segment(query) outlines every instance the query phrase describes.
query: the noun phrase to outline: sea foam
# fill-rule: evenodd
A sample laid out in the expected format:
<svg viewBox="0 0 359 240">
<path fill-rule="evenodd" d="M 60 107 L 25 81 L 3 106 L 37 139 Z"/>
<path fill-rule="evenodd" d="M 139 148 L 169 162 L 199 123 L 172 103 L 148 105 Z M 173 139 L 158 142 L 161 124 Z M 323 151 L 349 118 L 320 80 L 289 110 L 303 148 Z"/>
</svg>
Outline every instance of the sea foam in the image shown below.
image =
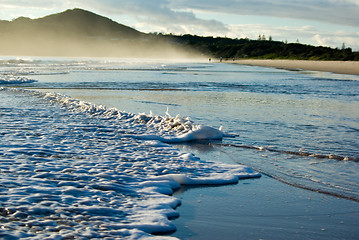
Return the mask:
<svg viewBox="0 0 359 240">
<path fill-rule="evenodd" d="M 2 224 L 0 237 L 13 239 L 76 238 L 107 238 L 135 239 L 154 238 L 164 239 L 172 237 L 157 237 L 152 234 L 173 232 L 177 229 L 171 220 L 180 216 L 175 209 L 182 202 L 171 194 L 182 185 L 215 185 L 235 183 L 244 178 L 260 177 L 259 173 L 243 165 L 230 165 L 204 161 L 192 154 L 180 152 L 163 139 L 189 140 L 225 137 L 224 132 L 209 127 L 197 125 L 185 118 L 127 113 L 115 109 L 89 103 L 58 94 L 2 87 L 0 91 L 1 124 L 0 135 L 0 220 Z M 157 140 L 152 138 L 145 139 L 145 136 L 158 136 Z"/>
<path fill-rule="evenodd" d="M 0 85 L 18 84 L 30 83 L 37 82 L 37 80 L 29 79 L 25 77 L 21 76 L 7 75 L 0 75 Z"/>
</svg>

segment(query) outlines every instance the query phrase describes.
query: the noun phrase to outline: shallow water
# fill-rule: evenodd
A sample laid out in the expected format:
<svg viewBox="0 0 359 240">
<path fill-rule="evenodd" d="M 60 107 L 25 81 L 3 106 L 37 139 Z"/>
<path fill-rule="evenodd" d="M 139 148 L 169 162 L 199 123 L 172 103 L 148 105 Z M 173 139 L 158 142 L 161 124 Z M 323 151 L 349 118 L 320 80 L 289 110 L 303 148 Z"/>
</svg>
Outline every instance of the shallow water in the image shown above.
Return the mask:
<svg viewBox="0 0 359 240">
<path fill-rule="evenodd" d="M 180 217 L 174 221 L 178 229 L 173 235 L 181 239 L 201 240 L 210 239 L 226 239 L 230 240 L 243 239 L 313 239 L 317 240 L 336 239 L 355 239 L 358 234 L 359 216 L 359 206 L 357 202 L 351 201 L 292 187 L 265 176 L 260 179 L 253 179 L 243 180 L 238 184 L 207 188 L 181 188 L 177 197 L 182 200 L 182 205 L 178 209 Z"/>
<path fill-rule="evenodd" d="M 193 122 L 217 128 L 223 126 L 225 131 L 238 135 L 234 138 L 224 138 L 222 141 L 174 145 L 181 150 L 194 153 L 202 159 L 219 162 L 231 158 L 231 162 L 242 163 L 289 184 L 359 201 L 358 159 L 359 155 L 359 91 L 359 76 L 312 72 L 278 70 L 278 69 L 203 62 L 172 62 L 107 59 L 50 59 L 10 60 L 5 58 L 1 63 L 1 74 L 5 75 L 14 74 L 25 79 L 10 86 L 34 89 L 43 92 L 56 92 L 68 95 L 73 98 L 122 110 L 127 112 L 166 115 L 166 111 L 173 116 L 179 114 L 184 117 L 190 117 Z M 26 79 L 37 81 L 27 83 Z"/>
<path fill-rule="evenodd" d="M 170 114 L 189 117 L 195 122 L 215 127 L 223 126 L 226 131 L 237 134 L 236 138 L 223 140 L 223 144 L 231 144 L 274 149 L 280 152 L 260 151 L 229 146 L 214 146 L 219 150 L 231 155 L 238 161 L 294 184 L 335 193 L 359 199 L 359 185 L 356 176 L 358 164 L 352 161 L 339 161 L 321 156 L 339 156 L 343 159 L 359 159 L 359 91 L 359 76 L 354 76 L 315 72 L 291 71 L 231 64 L 203 63 L 172 63 L 129 61 L 73 61 L 64 64 L 54 63 L 52 71 L 65 74 L 30 76 L 39 81 L 29 85 L 33 88 L 64 93 L 76 98 L 134 113 L 151 112 L 157 115 L 164 115 L 168 107 Z M 318 157 L 298 156 L 282 152 L 308 153 Z M 29 64 L 33 72 L 44 71 L 44 66 L 37 68 Z"/>
<path fill-rule="evenodd" d="M 106 237 L 132 238 L 151 237 L 149 234 L 175 231 L 176 227 L 170 220 L 179 216 L 174 209 L 181 203 L 179 199 L 169 196 L 182 184 L 196 185 L 201 184 L 221 184 L 236 183 L 241 178 L 258 177 L 258 174 L 247 167 L 238 165 L 227 165 L 202 161 L 191 154 L 181 152 L 167 144 L 152 140 L 142 140 L 140 133 L 159 131 L 155 129 L 147 129 L 145 125 L 137 119 L 138 115 L 122 113 L 115 110 L 87 104 L 80 101 L 58 95 L 49 94 L 45 95 L 34 91 L 0 88 L 0 173 L 0 237 L 7 239 L 105 238 Z"/>
</svg>

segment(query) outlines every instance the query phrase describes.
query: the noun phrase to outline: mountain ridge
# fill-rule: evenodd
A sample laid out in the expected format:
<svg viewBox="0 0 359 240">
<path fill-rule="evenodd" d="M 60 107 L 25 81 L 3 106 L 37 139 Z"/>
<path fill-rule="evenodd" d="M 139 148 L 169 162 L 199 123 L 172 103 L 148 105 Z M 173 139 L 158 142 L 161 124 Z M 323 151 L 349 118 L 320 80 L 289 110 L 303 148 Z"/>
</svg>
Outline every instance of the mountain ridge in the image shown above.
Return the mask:
<svg viewBox="0 0 359 240">
<path fill-rule="evenodd" d="M 145 57 L 168 58 L 194 56 L 183 46 L 177 45 L 159 36 L 143 33 L 137 30 L 114 21 L 108 18 L 83 9 L 76 8 L 34 19 L 24 17 L 20 17 L 10 21 L 0 21 L 0 55 L 29 55 L 66 56 L 133 57 Z"/>
<path fill-rule="evenodd" d="M 265 59 L 290 59 L 313 60 L 344 60 L 359 61 L 359 52 L 354 52 L 349 48 L 335 49 L 328 47 L 307 45 L 298 43 L 288 43 L 263 39 L 251 40 L 247 38 L 243 39 L 234 39 L 223 37 L 206 37 L 187 34 L 179 35 L 156 33 L 144 33 L 132 28 L 116 22 L 108 18 L 83 9 L 76 8 L 35 19 L 20 17 L 10 21 L 0 20 L 0 55 L 29 55 L 99 57 L 138 57 L 165 58 L 202 57 L 236 59 L 248 58 Z"/>
<path fill-rule="evenodd" d="M 122 24 L 116 22 L 108 18 L 83 9 L 75 8 L 58 13 L 34 19 L 24 17 L 20 17 L 8 22 L 7 31 L 12 32 L 16 31 L 33 30 L 31 31 L 40 30 L 44 30 L 52 32 L 58 32 L 58 34 L 67 34 L 71 32 L 78 35 L 93 36 L 99 35 L 110 36 L 117 36 L 126 35 L 126 37 L 140 37 L 143 33 Z"/>
<path fill-rule="evenodd" d="M 111 19 L 91 12 L 86 10 L 76 8 L 71 10 L 67 10 L 61 13 L 50 15 L 39 19 L 39 21 L 56 25 L 60 23 L 67 28 L 75 27 L 78 31 L 82 29 L 93 34 L 108 34 L 113 36 L 126 34 L 128 38 L 128 36 L 135 37 L 139 37 L 142 33 L 134 29 L 124 25 L 116 22 Z M 73 26 L 74 22 L 76 24 Z"/>
</svg>

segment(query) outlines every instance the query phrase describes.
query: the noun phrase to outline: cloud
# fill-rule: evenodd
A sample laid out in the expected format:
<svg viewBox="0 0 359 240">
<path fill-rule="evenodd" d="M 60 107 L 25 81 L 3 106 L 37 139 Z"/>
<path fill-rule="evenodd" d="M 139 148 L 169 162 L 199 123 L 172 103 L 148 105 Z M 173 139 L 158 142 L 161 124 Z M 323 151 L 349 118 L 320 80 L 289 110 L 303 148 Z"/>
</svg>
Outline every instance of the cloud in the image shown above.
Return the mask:
<svg viewBox="0 0 359 240">
<path fill-rule="evenodd" d="M 62 11 L 66 9 L 75 7 L 87 9 L 103 15 L 122 16 L 127 15 L 136 20 L 135 26 L 144 28 L 138 30 L 144 30 L 170 32 L 180 34 L 186 33 L 215 35 L 223 35 L 229 30 L 224 23 L 214 20 L 206 20 L 197 18 L 195 14 L 191 11 L 175 10 L 170 8 L 171 0 L 153 0 L 149 1 L 137 0 L 66 0 L 62 1 L 56 0 L 34 0 L 30 1 L 24 0 L 0 0 L 0 9 L 11 8 L 21 10 L 21 15 L 26 12 L 26 16 L 32 17 L 42 12 L 47 9 L 55 9 L 58 11 Z M 11 17 L 19 17 L 12 14 Z"/>
<path fill-rule="evenodd" d="M 32 18 L 35 18 L 44 15 L 49 11 L 53 10 L 54 11 L 59 5 L 53 0 L 45 1 L 47 0 L 37 0 L 33 1 L 19 0 L 11 1 L 13 0 L 0 0 L 0 12 L 1 20 L 11 20 L 20 16 L 24 16 Z"/>
<path fill-rule="evenodd" d="M 237 37 L 242 38 L 248 37 L 250 39 L 257 39 L 260 34 L 265 35 L 267 39 L 271 36 L 273 40 L 278 41 L 282 41 L 295 42 L 298 40 L 300 43 L 321 46 L 328 46 L 336 48 L 340 48 L 344 42 L 346 46 L 351 48 L 356 51 L 359 50 L 359 32 L 339 31 L 327 31 L 316 28 L 312 26 L 305 25 L 301 27 L 287 26 L 274 26 L 263 24 L 236 24 L 234 25 L 230 25 L 230 29 L 232 33 L 239 33 L 236 35 L 228 35 L 233 38 Z"/>
<path fill-rule="evenodd" d="M 195 14 L 190 11 L 176 10 L 170 9 L 170 0 L 150 0 L 152 1 L 134 0 L 129 1 L 123 0 L 104 0 L 100 1 L 96 0 L 77 0 L 77 4 L 88 9 L 99 11 L 104 14 L 117 15 L 126 15 L 131 16 L 137 20 L 135 26 L 149 29 L 151 28 L 155 31 L 159 31 L 177 33 L 190 33 L 194 34 L 207 33 L 218 33 L 222 34 L 228 31 L 226 25 L 216 20 L 205 20 L 197 18 Z"/>
<path fill-rule="evenodd" d="M 353 26 L 357 27 L 359 22 L 359 0 L 275 0 L 259 0 L 255 1 L 243 0 L 195 0 L 172 0 L 170 5 L 174 8 L 181 9 L 190 9 L 193 11 L 205 11 L 214 13 L 218 12 L 223 13 L 227 13 L 241 15 L 248 15 L 267 16 L 285 18 L 289 18 L 318 21 L 343 25 Z"/>
<path fill-rule="evenodd" d="M 195 13 L 204 11 L 213 13 L 214 19 L 216 13 L 228 13 L 236 15 L 246 15 L 267 16 L 283 18 L 289 18 L 319 21 L 357 27 L 359 22 L 359 0 L 353 0 L 258 0 L 254 1 L 244 0 L 160 0 L 151 0 L 149 1 L 139 0 L 41 0 L 0 0 L 0 8 L 24 8 L 61 9 L 79 7 L 100 11 L 104 13 L 121 14 L 137 16 L 142 21 L 149 21 L 150 24 L 160 22 L 170 28 L 170 24 L 180 29 L 190 28 L 197 25 L 201 28 L 213 31 L 214 29 L 218 31 L 226 26 L 222 23 L 214 20 L 210 21 L 197 18 Z"/>
<path fill-rule="evenodd" d="M 57 9 L 66 7 L 70 1 L 66 0 L 62 1 L 54 0 L 35 0 L 31 1 L 23 0 L 0 0 L 0 8 L 2 9 L 6 8 L 7 9 L 15 9 L 17 13 L 23 15 L 23 11 L 24 9 L 28 9 L 29 11 L 42 12 L 45 10 Z"/>
<path fill-rule="evenodd" d="M 359 36 L 359 32 L 357 33 L 350 33 L 344 32 L 338 31 L 340 32 L 330 33 L 325 33 L 317 34 L 313 37 L 315 41 L 316 41 L 318 45 L 336 47 L 340 48 L 343 44 L 347 47 L 351 47 L 353 50 L 358 51 L 359 49 L 359 42 L 358 40 Z"/>
<path fill-rule="evenodd" d="M 5 16 L 9 19 L 21 16 L 39 17 L 73 8 L 83 8 L 108 17 L 114 20 L 145 32 L 159 32 L 181 34 L 187 33 L 208 36 L 224 36 L 236 38 L 245 37 L 255 39 L 260 35 L 272 36 L 274 40 L 294 42 L 297 38 L 302 43 L 333 46 L 334 47 L 341 46 L 342 42 L 354 49 L 359 49 L 358 25 L 359 21 L 359 0 L 258 0 L 252 1 L 244 0 L 135 0 L 33 0 L 0 0 L 0 16 Z M 236 16 L 260 16 L 258 21 L 253 17 L 253 24 L 227 23 L 225 17 L 229 14 Z M 325 31 L 312 22 L 316 27 L 308 26 L 308 21 L 301 25 L 301 20 L 313 20 L 319 22 L 328 23 Z M 265 22 L 265 16 L 283 20 L 280 27 L 277 20 L 275 25 Z M 339 25 L 343 25 L 347 32 L 338 32 Z M 206 19 L 201 19 L 199 13 L 206 13 Z M 286 24 L 288 19 L 299 19 Z M 331 27 L 334 22 L 336 27 Z M 221 18 L 223 22 L 216 20 Z"/>
</svg>

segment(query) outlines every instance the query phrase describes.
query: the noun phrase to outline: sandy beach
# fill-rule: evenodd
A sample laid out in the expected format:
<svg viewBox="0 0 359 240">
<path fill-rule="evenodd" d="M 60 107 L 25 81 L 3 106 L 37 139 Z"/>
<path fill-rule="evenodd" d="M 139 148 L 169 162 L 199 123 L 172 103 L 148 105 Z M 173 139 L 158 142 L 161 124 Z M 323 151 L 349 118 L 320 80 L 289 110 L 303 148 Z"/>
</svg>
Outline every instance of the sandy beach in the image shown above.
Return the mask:
<svg viewBox="0 0 359 240">
<path fill-rule="evenodd" d="M 346 74 L 359 75 L 359 61 L 322 61 L 300 60 L 264 60 L 251 59 L 247 60 L 224 61 L 228 62 L 246 65 L 261 66 L 268 67 L 272 67 L 291 70 L 302 70 L 319 71 L 336 73 L 341 74 Z"/>
</svg>

